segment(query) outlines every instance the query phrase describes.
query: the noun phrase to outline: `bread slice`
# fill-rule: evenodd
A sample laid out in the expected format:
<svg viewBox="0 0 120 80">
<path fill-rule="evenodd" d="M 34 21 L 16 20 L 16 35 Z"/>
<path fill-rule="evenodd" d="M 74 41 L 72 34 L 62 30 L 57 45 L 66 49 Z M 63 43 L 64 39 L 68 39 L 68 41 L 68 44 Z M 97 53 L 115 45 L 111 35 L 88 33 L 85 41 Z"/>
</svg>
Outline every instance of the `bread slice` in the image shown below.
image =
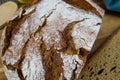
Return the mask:
<svg viewBox="0 0 120 80">
<path fill-rule="evenodd" d="M 98 50 L 92 58 L 88 60 L 88 61 L 80 74 L 79 79 L 80 80 L 120 80 L 120 29 L 113 35 L 112 36 L 112 37 L 108 39 L 107 43 L 99 50 Z"/>
<path fill-rule="evenodd" d="M 86 57 L 89 53 L 91 49 L 99 31 L 101 22 L 102 22 L 102 18 L 104 11 L 97 5 L 93 2 L 89 0 L 70 0 L 31 0 L 31 2 L 18 10 L 17 14 L 7 23 L 5 24 L 5 28 L 2 35 L 0 46 L 1 53 L 3 64 L 4 62 L 4 70 L 8 80 L 74 80 L 78 78 L 79 74 L 83 67 L 86 61 Z M 77 1 L 81 2 L 83 3 L 79 5 Z"/>
</svg>

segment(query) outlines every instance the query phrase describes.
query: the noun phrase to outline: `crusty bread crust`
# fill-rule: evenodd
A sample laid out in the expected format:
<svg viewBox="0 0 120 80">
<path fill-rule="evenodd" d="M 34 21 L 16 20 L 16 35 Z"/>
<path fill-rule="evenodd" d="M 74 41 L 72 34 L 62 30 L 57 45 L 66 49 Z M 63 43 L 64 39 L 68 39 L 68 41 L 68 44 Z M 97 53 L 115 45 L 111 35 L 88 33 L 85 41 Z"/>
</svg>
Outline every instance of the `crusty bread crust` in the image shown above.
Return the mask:
<svg viewBox="0 0 120 80">
<path fill-rule="evenodd" d="M 65 80 L 63 79 L 69 80 L 73 80 L 77 79 L 78 76 L 86 61 L 86 57 L 89 53 L 92 47 L 97 35 L 100 28 L 100 25 L 102 21 L 100 16 L 102 16 L 102 14 L 98 11 L 98 7 L 92 6 L 92 2 L 86 1 L 84 3 L 94 9 L 94 11 L 88 10 L 90 9 L 85 9 L 85 5 L 80 4 L 79 8 L 69 4 L 72 1 L 65 2 L 62 0 L 39 0 L 41 1 L 36 2 L 35 0 L 34 5 L 30 4 L 30 3 L 19 9 L 17 13 L 10 20 L 5 26 L 6 26 L 5 33 L 3 33 L 3 37 L 6 37 L 1 41 L 6 44 L 2 44 L 2 60 L 6 68 L 5 70 L 8 80 L 11 79 L 10 76 L 13 72 L 16 76 L 12 78 L 13 80 L 16 78 L 16 80 Z M 7 31 L 9 31 L 10 35 L 6 35 Z M 78 6 L 76 3 L 74 5 L 76 4 Z"/>
</svg>

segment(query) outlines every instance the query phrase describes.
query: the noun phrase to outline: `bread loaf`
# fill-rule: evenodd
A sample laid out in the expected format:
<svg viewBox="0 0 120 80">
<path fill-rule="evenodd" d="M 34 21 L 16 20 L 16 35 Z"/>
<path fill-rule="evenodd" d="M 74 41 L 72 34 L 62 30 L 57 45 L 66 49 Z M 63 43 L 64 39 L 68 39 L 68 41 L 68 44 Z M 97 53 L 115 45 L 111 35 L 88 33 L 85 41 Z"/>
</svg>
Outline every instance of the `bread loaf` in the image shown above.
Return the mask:
<svg viewBox="0 0 120 80">
<path fill-rule="evenodd" d="M 5 74 L 6 74 L 8 80 L 73 80 L 77 79 L 86 61 L 86 57 L 89 53 L 97 36 L 102 21 L 101 19 L 103 15 L 104 11 L 91 0 L 38 0 L 40 1 L 34 0 L 30 2 L 18 10 L 14 16 L 4 25 L 5 27 L 2 35 L 1 44 L 1 55 L 5 70 Z"/>
<path fill-rule="evenodd" d="M 85 66 L 81 72 L 79 78 L 79 80 L 120 80 L 120 29 L 116 32 L 114 32 L 116 33 L 112 35 L 111 38 L 108 39 L 106 43 L 107 44 L 105 44 L 95 53 L 93 57 L 90 58 L 92 59 L 89 59 L 85 65 Z"/>
</svg>

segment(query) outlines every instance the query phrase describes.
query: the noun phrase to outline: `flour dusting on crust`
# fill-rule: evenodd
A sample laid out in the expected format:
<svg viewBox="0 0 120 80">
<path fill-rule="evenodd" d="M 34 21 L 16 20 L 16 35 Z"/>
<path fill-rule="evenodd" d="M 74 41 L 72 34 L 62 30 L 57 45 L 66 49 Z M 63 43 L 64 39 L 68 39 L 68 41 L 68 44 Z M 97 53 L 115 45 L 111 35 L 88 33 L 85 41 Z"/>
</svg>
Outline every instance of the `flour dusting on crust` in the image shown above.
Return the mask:
<svg viewBox="0 0 120 80">
<path fill-rule="evenodd" d="M 63 0 L 40 0 L 35 4 L 26 9 L 20 8 L 13 18 L 11 18 L 8 26 L 5 27 L 7 27 L 11 26 L 11 22 L 13 24 L 12 28 L 13 28 L 10 33 L 9 39 L 7 42 L 7 46 L 5 45 L 6 41 L 6 32 L 4 32 L 10 29 L 6 28 L 2 35 L 4 35 L 1 42 L 3 42 L 4 43 L 0 43 L 1 47 L 0 46 L 1 51 L 5 50 L 3 57 L 2 55 L 2 60 L 4 63 L 5 68 L 5 72 L 8 78 L 11 77 L 11 80 L 18 80 L 22 79 L 29 80 L 46 80 L 50 78 L 52 80 L 68 80 L 77 79 L 85 63 L 86 56 L 85 58 L 84 54 L 88 55 L 93 45 L 99 31 L 101 22 L 102 22 L 101 17 L 103 12 L 99 13 L 98 10 L 99 12 L 98 6 L 93 4 L 93 3 L 86 0 L 86 4 L 92 5 L 94 5 L 90 7 L 97 11 L 90 11 L 88 7 L 88 11 L 74 6 L 71 5 L 73 4 L 69 4 Z M 14 26 L 15 21 L 16 19 L 20 22 L 16 22 L 17 26 Z M 15 75 L 11 76 L 12 72 Z"/>
<path fill-rule="evenodd" d="M 72 75 L 73 71 L 73 69 L 74 71 L 76 67 L 77 68 L 75 72 L 76 76 L 76 79 L 78 77 L 81 70 L 83 66 L 84 65 L 83 60 L 80 59 L 78 55 L 69 55 L 62 53 L 61 52 L 61 56 L 63 60 L 64 66 L 63 64 L 64 76 L 67 80 L 71 80 Z"/>
</svg>

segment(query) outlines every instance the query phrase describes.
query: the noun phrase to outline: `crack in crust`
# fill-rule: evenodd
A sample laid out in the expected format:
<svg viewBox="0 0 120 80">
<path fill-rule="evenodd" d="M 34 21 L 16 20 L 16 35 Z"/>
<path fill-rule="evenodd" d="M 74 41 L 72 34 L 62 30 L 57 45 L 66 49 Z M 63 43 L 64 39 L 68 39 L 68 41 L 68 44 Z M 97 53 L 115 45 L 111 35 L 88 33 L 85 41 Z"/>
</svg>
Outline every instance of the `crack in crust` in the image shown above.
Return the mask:
<svg viewBox="0 0 120 80">
<path fill-rule="evenodd" d="M 75 25 L 81 21 L 75 21 L 73 22 L 68 24 L 64 30 L 63 33 L 63 35 L 66 41 L 67 46 L 66 47 L 65 53 L 72 55 L 73 54 L 77 54 L 77 51 L 75 47 L 73 39 L 71 35 L 71 32 L 74 26 Z"/>
<path fill-rule="evenodd" d="M 56 52 L 56 50 L 54 50 L 53 46 L 49 51 L 45 51 L 44 55 L 43 56 L 43 62 L 44 68 L 46 72 L 45 75 L 45 79 L 48 80 L 59 80 L 59 77 L 60 75 L 63 71 L 62 67 L 63 63 L 59 53 Z M 50 70 L 52 71 L 49 71 Z"/>
<path fill-rule="evenodd" d="M 22 70 L 21 69 L 17 69 L 18 77 L 19 75 L 20 80 L 27 80 L 23 77 Z"/>
<path fill-rule="evenodd" d="M 4 56 L 5 52 L 8 48 L 10 44 L 10 42 L 14 28 L 16 28 L 18 24 L 21 19 L 22 18 L 18 18 L 18 17 L 13 20 L 8 22 L 9 23 L 7 23 L 3 25 L 7 27 L 3 29 L 5 29 L 5 33 L 3 35 L 5 38 L 3 42 L 5 43 L 5 44 L 2 50 L 2 56 Z"/>
<path fill-rule="evenodd" d="M 77 78 L 75 71 L 76 73 L 77 67 L 78 62 L 76 60 L 75 63 L 76 61 L 76 66 L 74 70 L 73 71 L 72 75 L 71 80 L 75 80 L 76 76 Z"/>
<path fill-rule="evenodd" d="M 2 50 L 2 56 L 4 56 L 5 52 L 8 48 L 10 46 L 10 42 L 12 37 L 12 34 L 16 33 L 18 29 L 16 28 L 20 27 L 20 25 L 24 22 L 26 18 L 30 16 L 31 14 L 35 12 L 35 9 L 28 14 L 29 15 L 23 16 L 22 14 L 24 13 L 24 9 L 21 14 L 21 15 L 20 19 L 18 16 L 14 19 L 3 25 L 6 26 L 7 26 L 4 36 L 5 36 L 4 42 L 5 44 L 4 48 Z"/>
<path fill-rule="evenodd" d="M 21 59 L 17 61 L 19 62 L 15 63 L 16 64 L 12 66 L 16 67 L 14 68 L 21 69 L 21 65 L 23 60 L 24 60 L 25 56 L 26 53 L 25 53 L 27 45 L 29 41 L 29 39 L 28 39 L 24 46 L 22 50 L 22 54 L 20 58 Z"/>
<path fill-rule="evenodd" d="M 14 19 L 5 24 L 7 27 L 6 31 L 4 35 L 5 35 L 5 40 L 4 41 L 5 45 L 2 51 L 2 55 L 3 57 L 6 51 L 7 50 L 11 52 L 12 54 L 12 51 L 7 48 L 11 45 L 10 42 L 12 38 L 12 34 L 16 34 L 16 33 L 19 29 L 20 25 L 33 13 L 35 12 L 35 9 L 31 11 L 28 15 L 23 15 L 25 16 L 22 15 L 24 12 L 23 10 L 22 13 L 21 16 L 22 14 L 21 18 L 18 17 L 18 16 Z M 3 63 L 7 68 L 9 70 L 13 70 L 13 72 L 16 68 L 17 70 L 18 75 L 20 79 L 21 80 L 25 80 L 25 78 L 23 76 L 21 68 L 21 64 L 25 57 L 25 53 L 24 52 L 27 44 L 29 40 L 30 39 L 28 39 L 24 46 L 22 50 L 22 55 L 20 59 L 21 60 L 17 60 L 19 61 L 14 64 L 15 65 L 8 64 L 7 65 L 5 61 L 3 61 Z"/>
<path fill-rule="evenodd" d="M 29 40 L 28 38 L 28 40 L 25 44 L 22 50 L 22 55 L 20 59 L 21 60 L 17 60 L 19 61 L 13 65 L 8 64 L 7 65 L 5 61 L 3 61 L 3 64 L 6 65 L 7 69 L 10 70 L 16 70 L 17 68 L 18 77 L 19 75 L 20 80 L 26 80 L 23 76 L 23 75 L 21 68 L 23 59 L 24 61 L 25 56 L 25 52 L 27 44 Z M 11 52 L 10 49 L 9 51 Z"/>
<path fill-rule="evenodd" d="M 51 49 L 50 50 L 46 50 L 46 48 L 45 44 L 43 40 L 43 38 L 41 38 L 42 43 L 40 47 L 41 53 L 43 54 L 41 54 L 43 59 L 42 60 L 45 71 L 45 79 L 48 80 L 59 80 L 59 77 L 60 75 L 63 71 L 62 67 L 63 63 L 63 62 L 60 56 L 60 53 L 56 52 L 57 51 L 53 48 L 55 47 L 51 47 Z M 38 30 L 40 31 L 38 32 L 40 32 L 42 28 Z M 49 71 L 50 70 L 52 71 Z"/>
<path fill-rule="evenodd" d="M 6 38 L 1 42 L 4 42 L 4 45 L 2 49 L 2 53 L 1 57 L 4 56 L 5 52 L 9 46 L 9 38 L 11 37 L 11 33 L 13 29 L 14 28 L 8 27 L 5 29 L 5 33 L 2 35 Z"/>
<path fill-rule="evenodd" d="M 22 17 L 24 18 L 19 21 L 22 21 L 15 26 L 18 26 L 14 28 L 16 29 L 11 30 L 10 34 L 11 34 L 11 35 L 7 36 L 6 38 L 10 38 L 5 40 L 8 40 L 10 42 L 6 42 L 9 44 L 3 48 L 6 48 L 5 52 L 4 50 L 4 55 L 6 51 L 11 51 L 9 52 L 14 53 L 9 49 L 8 48 L 11 44 L 12 37 L 12 34 L 15 34 L 16 34 L 21 24 L 25 21 L 26 17 Z M 4 64 L 6 64 L 6 62 L 4 60 Z M 14 66 L 16 64 L 15 62 Z M 4 56 L 3 54 L 2 56 Z M 9 65 L 11 64 L 7 64 Z M 8 30 L 9 30 L 9 29 L 8 28 Z M 6 66 L 7 66 L 7 65 L 6 65 Z"/>
<path fill-rule="evenodd" d="M 50 17 L 50 14 L 51 16 L 54 11 L 55 10 L 57 9 L 52 9 L 50 13 L 49 11 L 49 14 L 46 14 L 40 18 L 45 20 L 43 22 L 42 24 L 39 28 L 34 34 L 34 35 L 38 32 L 40 32 L 42 28 L 46 25 L 47 21 L 47 18 Z"/>
<path fill-rule="evenodd" d="M 60 32 L 59 30 L 59 32 L 61 36 L 62 37 L 61 42 L 62 49 L 59 51 L 63 51 L 63 52 L 71 55 L 76 54 L 77 54 L 77 51 L 75 47 L 73 39 L 71 35 L 71 32 L 73 28 L 77 23 L 82 22 L 87 19 L 89 18 L 84 18 L 84 19 L 77 21 L 72 22 L 67 25 L 63 32 Z"/>
<path fill-rule="evenodd" d="M 46 72 L 45 77 L 46 80 L 50 80 L 48 79 L 54 80 L 58 80 L 61 73 L 63 73 L 63 71 L 62 67 L 63 63 L 60 64 L 60 67 L 56 66 L 58 67 L 55 67 L 58 62 L 57 63 L 53 62 L 58 58 L 54 56 L 57 54 L 60 54 L 55 52 L 57 51 L 53 48 L 55 47 L 51 47 L 50 50 L 46 50 L 45 44 L 43 40 L 42 41 L 41 49 L 43 58 L 43 64 Z M 72 22 L 67 25 L 63 32 L 61 32 L 59 31 L 60 34 L 62 38 L 61 41 L 62 49 L 60 50 L 58 50 L 58 52 L 62 52 L 61 51 L 65 53 L 70 55 L 77 54 L 77 50 L 75 48 L 74 43 L 72 39 L 73 39 L 71 36 L 71 32 L 74 26 L 75 25 L 80 22 L 84 21 L 86 18 L 85 19 L 77 21 Z M 76 78 L 76 74 L 75 73 L 76 69 L 72 72 L 74 72 L 72 79 L 72 80 Z M 62 62 L 63 62 L 61 58 L 59 59 L 57 60 L 60 60 Z M 59 74 L 56 75 L 54 72 L 54 71 Z M 51 72 L 48 71 L 51 70 Z M 77 66 L 76 67 L 77 69 Z M 61 71 L 58 71 L 59 70 Z"/>
<path fill-rule="evenodd" d="M 11 67 L 18 70 L 18 74 L 21 79 L 21 80 L 25 80 L 25 78 L 23 76 L 21 69 L 21 65 L 23 60 L 24 60 L 26 52 L 25 54 L 25 50 L 27 49 L 25 49 L 30 38 L 31 40 L 31 37 L 30 37 L 27 41 L 22 49 L 22 54 L 20 60 L 16 61 L 18 62 L 14 64 L 16 65 L 10 65 Z M 44 20 L 42 26 L 39 26 L 38 30 L 33 34 L 33 36 L 34 36 L 41 31 L 42 28 L 46 25 L 47 19 L 53 12 L 52 10 L 47 16 L 45 16 L 41 17 L 45 19 Z M 32 36 L 32 35 L 28 34 L 31 36 Z M 41 51 L 42 51 L 42 50 L 41 49 Z"/>
<path fill-rule="evenodd" d="M 80 48 L 79 51 L 79 55 L 80 59 L 82 59 L 85 64 L 87 57 L 88 53 L 90 53 L 90 52 L 83 48 Z"/>
</svg>

